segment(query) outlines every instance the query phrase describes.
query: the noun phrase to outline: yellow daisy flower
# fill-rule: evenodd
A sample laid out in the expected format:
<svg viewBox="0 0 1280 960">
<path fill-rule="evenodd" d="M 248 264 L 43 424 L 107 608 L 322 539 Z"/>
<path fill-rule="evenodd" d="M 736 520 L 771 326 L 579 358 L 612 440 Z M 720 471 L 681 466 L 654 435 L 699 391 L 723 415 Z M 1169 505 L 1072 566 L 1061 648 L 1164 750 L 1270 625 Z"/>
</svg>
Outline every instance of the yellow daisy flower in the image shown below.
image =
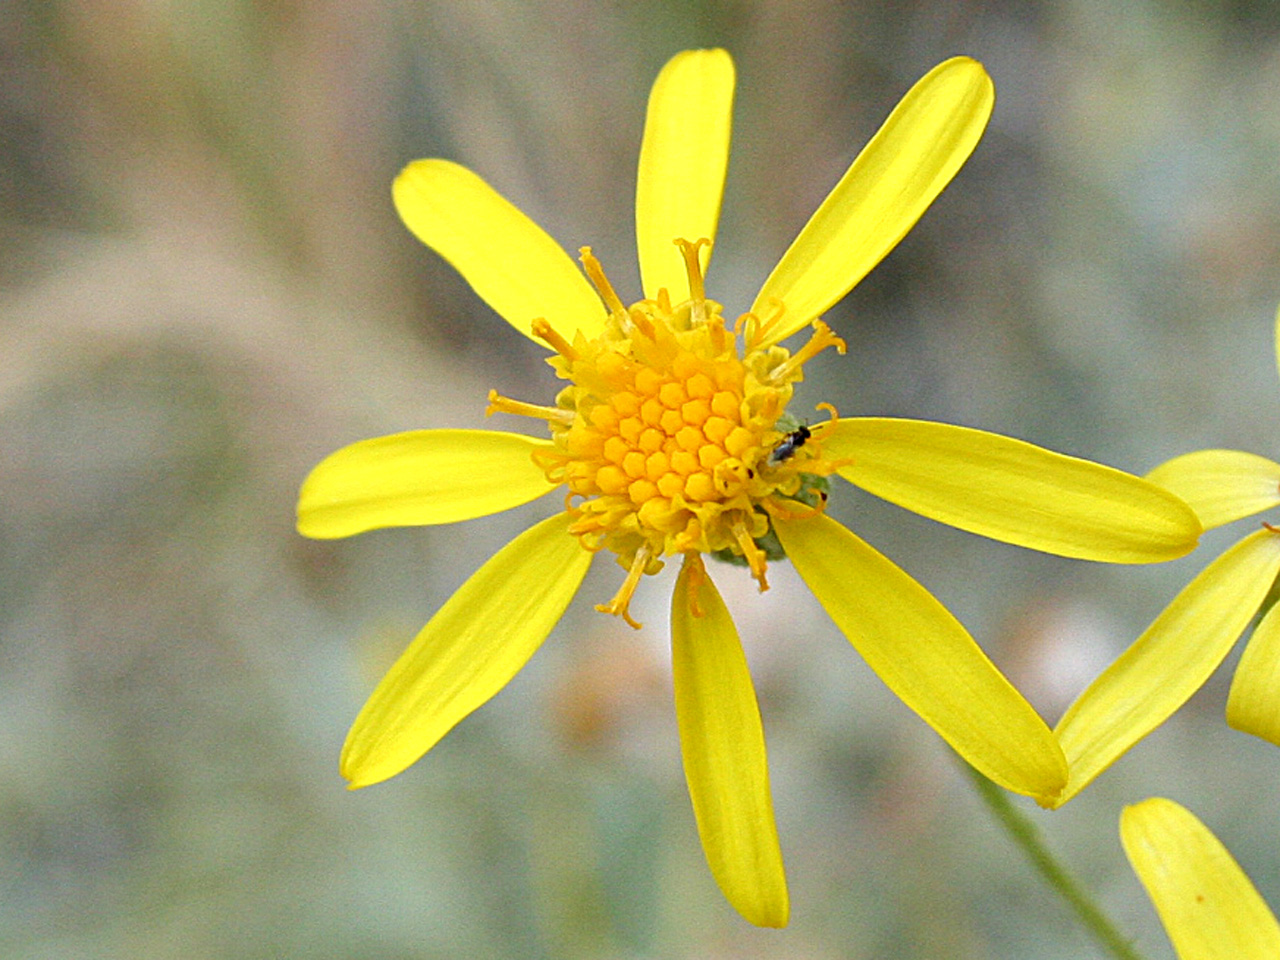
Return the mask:
<svg viewBox="0 0 1280 960">
<path fill-rule="evenodd" d="M 684 765 L 700 836 L 713 873 L 729 901 L 752 923 L 779 927 L 788 921 L 788 900 L 770 793 L 762 725 L 740 638 L 704 564 L 704 553 L 738 560 L 766 590 L 768 562 L 786 555 L 843 632 L 888 685 L 981 772 L 1012 790 L 1049 802 L 1065 784 L 1066 765 L 1051 732 L 948 611 L 908 575 L 823 512 L 831 473 L 896 503 L 962 529 L 1066 556 L 1135 563 L 1169 559 L 1191 550 L 1201 528 L 1188 508 L 1169 493 L 1127 474 L 989 433 L 937 423 L 835 415 L 810 429 L 784 415 L 807 359 L 842 342 L 817 316 L 851 289 L 903 236 L 970 155 L 994 105 L 992 83 L 978 62 L 958 57 L 936 67 L 911 89 L 786 252 L 747 312 L 731 324 L 704 289 L 727 163 L 735 68 L 724 50 L 679 53 L 660 71 L 649 101 L 636 188 L 636 233 L 645 299 L 626 306 L 586 247 L 580 272 L 556 242 L 472 172 L 441 159 L 412 162 L 394 182 L 394 203 L 409 229 L 453 264 L 499 315 L 552 351 L 549 362 L 565 385 L 551 406 L 536 405 L 490 393 L 488 410 L 545 421 L 550 440 L 497 431 L 425 430 L 372 439 L 337 451 L 314 469 L 299 494 L 299 531 L 314 538 L 342 537 L 385 526 L 449 523 L 501 511 L 564 487 L 564 507 L 499 550 L 435 615 L 372 694 L 347 737 L 340 768 L 353 787 L 379 782 L 405 769 L 512 678 L 547 636 L 578 589 L 593 554 L 611 552 L 627 572 L 615 597 L 598 608 L 632 622 L 628 604 L 645 575 L 680 557 L 671 610 L 675 696 Z M 810 338 L 793 351 L 779 344 L 809 326 Z"/>
<path fill-rule="evenodd" d="M 1280 530 L 1266 522 L 1220 556 L 1191 581 L 1127 650 L 1085 690 L 1062 718 L 1056 731 L 1070 767 L 1070 781 L 1057 803 L 1070 799 L 1143 737 L 1167 719 L 1206 682 L 1259 611 L 1280 574 Z M 1174 492 L 1195 510 L 1208 530 L 1280 505 L 1280 464 L 1254 454 L 1229 450 L 1205 450 L 1177 457 L 1153 469 L 1146 477 Z M 1236 670 L 1225 711 L 1229 725 L 1280 745 L 1280 614 L 1276 605 L 1259 621 Z M 1280 315 L 1276 316 L 1277 363 L 1280 367 Z"/>
<path fill-rule="evenodd" d="M 1222 843 L 1188 810 L 1165 798 L 1151 798 L 1123 810 L 1120 829 L 1126 855 L 1153 902 L 1180 960 L 1274 960 L 1280 956 L 1280 925 L 1245 873 Z"/>
</svg>

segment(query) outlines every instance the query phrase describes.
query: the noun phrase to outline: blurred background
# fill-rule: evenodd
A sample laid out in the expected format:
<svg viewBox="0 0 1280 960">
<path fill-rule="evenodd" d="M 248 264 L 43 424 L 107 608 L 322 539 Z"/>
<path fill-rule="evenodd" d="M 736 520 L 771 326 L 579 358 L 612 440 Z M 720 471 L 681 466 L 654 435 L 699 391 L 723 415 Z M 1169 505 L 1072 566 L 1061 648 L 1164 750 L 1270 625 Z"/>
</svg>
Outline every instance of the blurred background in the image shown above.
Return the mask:
<svg viewBox="0 0 1280 960">
<path fill-rule="evenodd" d="M 451 528 L 392 530 L 324 544 L 294 534 L 296 487 L 320 457 L 354 440 L 413 427 L 481 426 L 487 388 L 538 401 L 553 389 L 551 370 L 394 217 L 388 184 L 407 160 L 441 155 L 475 168 L 571 250 L 590 242 L 627 300 L 639 297 L 632 236 L 634 169 L 649 84 L 667 57 L 689 46 L 725 45 L 738 63 L 735 142 L 710 293 L 739 313 L 797 230 L 905 90 L 933 64 L 960 52 L 983 60 L 998 88 L 994 120 L 972 160 L 902 245 L 828 317 L 851 350 L 810 365 L 797 413 L 829 399 L 845 414 L 908 415 L 981 426 L 1141 473 L 1176 453 L 1220 445 L 1276 456 L 1280 402 L 1272 329 L 1280 288 L 1280 4 L 1245 0 L 1005 2 L 442 0 L 5 0 L 0 14 L 0 955 L 17 960 L 97 958 L 905 958 L 1087 958 L 1094 948 L 996 830 L 938 738 L 885 691 L 781 563 L 762 598 L 740 569 L 714 571 L 742 632 L 760 695 L 794 915 L 785 933 L 752 929 L 722 900 L 702 860 L 680 768 L 670 691 L 665 582 L 645 582 L 635 605 L 642 632 L 590 610 L 613 593 L 621 572 L 601 559 L 563 622 L 518 680 L 398 779 L 349 794 L 335 769 L 344 732 L 382 672 L 457 584 L 548 504 Z M 1050 722 L 1199 569 L 1252 523 L 1212 535 L 1192 557 L 1154 569 L 1113 568 L 1044 557 L 947 529 L 842 487 L 831 510 L 945 601 Z M 1229 664 L 1187 707 L 1061 812 L 1027 812 L 1150 958 L 1173 955 L 1116 842 L 1120 806 L 1157 793 L 1189 805 L 1233 849 L 1272 904 L 1280 904 L 1280 751 L 1224 727 Z"/>
</svg>

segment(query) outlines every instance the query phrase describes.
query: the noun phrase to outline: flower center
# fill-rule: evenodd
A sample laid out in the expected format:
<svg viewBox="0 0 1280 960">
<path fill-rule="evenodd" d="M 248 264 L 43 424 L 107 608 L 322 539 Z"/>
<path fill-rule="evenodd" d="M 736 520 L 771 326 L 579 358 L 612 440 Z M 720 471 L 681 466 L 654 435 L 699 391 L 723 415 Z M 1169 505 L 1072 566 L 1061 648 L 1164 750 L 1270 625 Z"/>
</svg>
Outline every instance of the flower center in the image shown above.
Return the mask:
<svg viewBox="0 0 1280 960">
<path fill-rule="evenodd" d="M 690 299 L 673 307 L 665 288 L 655 298 L 624 307 L 589 248 L 581 249 L 582 265 L 610 310 L 603 334 L 589 340 L 579 332 L 570 344 L 542 318 L 533 322 L 533 332 L 557 353 L 547 361 L 568 384 L 557 396 L 555 407 L 538 407 L 491 394 L 487 414 L 500 411 L 546 419 L 555 441 L 555 451 L 537 456 L 550 481 L 567 486 L 566 506 L 573 519 L 569 530 L 590 550 L 611 549 L 629 574 L 614 602 L 599 608 L 622 616 L 635 627 L 626 609 L 640 576 L 660 570 L 667 555 L 720 552 L 746 561 L 762 590 L 766 589 L 766 545 L 771 518 L 824 507 L 824 494 L 813 495 L 804 478 L 827 476 L 840 465 L 821 458 L 821 425 L 812 431 L 783 417 L 804 362 L 827 347 L 846 348 L 823 321 L 815 321 L 812 339 L 794 355 L 782 347 L 763 343 L 769 330 L 783 314 L 781 303 L 767 319 L 747 313 L 728 330 L 718 303 L 705 299 L 698 250 L 705 243 L 677 240 L 689 277 Z"/>
</svg>

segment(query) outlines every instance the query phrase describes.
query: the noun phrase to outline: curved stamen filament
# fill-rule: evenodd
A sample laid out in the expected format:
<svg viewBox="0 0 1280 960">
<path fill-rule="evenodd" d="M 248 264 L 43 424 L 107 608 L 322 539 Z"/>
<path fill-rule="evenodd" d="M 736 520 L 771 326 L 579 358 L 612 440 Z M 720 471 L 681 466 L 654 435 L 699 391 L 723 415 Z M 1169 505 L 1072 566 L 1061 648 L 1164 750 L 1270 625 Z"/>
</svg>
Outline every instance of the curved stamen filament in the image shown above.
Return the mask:
<svg viewBox="0 0 1280 960">
<path fill-rule="evenodd" d="M 739 320 L 739 324 L 746 320 L 744 343 L 746 349 L 750 351 L 756 348 L 766 337 L 771 330 L 780 322 L 786 311 L 784 303 L 776 298 L 769 298 L 768 303 L 771 313 L 763 320 L 753 313 L 744 314 Z"/>
<path fill-rule="evenodd" d="M 827 501 L 825 494 L 821 494 L 816 505 L 809 506 L 798 501 L 787 498 L 773 496 L 761 501 L 760 506 L 773 518 L 785 521 L 809 519 L 826 511 Z M 796 507 L 801 509 L 792 509 Z"/>
<path fill-rule="evenodd" d="M 825 422 L 814 427 L 815 430 L 822 429 L 824 430 L 833 427 L 839 420 L 839 416 L 837 408 L 832 404 L 828 402 L 820 402 L 815 407 L 816 412 L 826 410 L 829 414 L 829 419 Z"/>
<path fill-rule="evenodd" d="M 835 346 L 839 354 L 844 355 L 847 349 L 845 341 L 834 334 L 824 321 L 816 320 L 813 325 L 815 329 L 808 342 L 789 358 L 772 371 L 771 380 L 776 383 L 783 382 L 796 370 L 823 350 Z"/>
<path fill-rule="evenodd" d="M 769 588 L 766 577 L 767 567 L 767 560 L 763 551 L 756 543 L 747 527 L 746 523 L 741 520 L 732 525 L 731 530 L 734 537 L 742 551 L 753 576 L 758 581 L 760 593 L 765 591 Z"/>
<path fill-rule="evenodd" d="M 652 556 L 652 551 L 646 544 L 638 549 L 629 569 L 626 579 L 612 600 L 607 604 L 596 605 L 596 611 L 620 616 L 629 625 L 635 629 L 641 629 L 642 625 L 633 619 L 629 613 L 629 604 L 644 572 Z"/>
</svg>

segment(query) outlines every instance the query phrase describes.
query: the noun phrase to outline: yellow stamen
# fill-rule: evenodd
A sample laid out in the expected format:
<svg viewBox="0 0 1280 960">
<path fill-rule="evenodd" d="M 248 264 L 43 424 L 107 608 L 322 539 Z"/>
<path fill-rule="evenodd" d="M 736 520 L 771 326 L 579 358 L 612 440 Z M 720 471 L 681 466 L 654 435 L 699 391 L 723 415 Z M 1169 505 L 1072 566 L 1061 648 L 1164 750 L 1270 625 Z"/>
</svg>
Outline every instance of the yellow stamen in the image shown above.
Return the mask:
<svg viewBox="0 0 1280 960">
<path fill-rule="evenodd" d="M 532 321 L 532 332 L 555 352 L 547 360 L 565 384 L 551 407 L 524 403 L 490 392 L 487 414 L 501 412 L 537 418 L 548 423 L 554 444 L 531 454 L 550 483 L 564 487 L 569 532 L 589 551 L 610 550 L 620 558 L 628 573 L 613 599 L 597 608 L 638 627 L 628 608 L 642 577 L 657 572 L 666 556 L 684 555 L 690 577 L 690 609 L 695 616 L 705 615 L 697 591 L 708 579 L 700 554 L 728 551 L 744 558 L 761 591 L 768 589 L 766 550 L 755 539 L 766 535 L 770 520 L 822 512 L 825 501 L 812 508 L 794 498 L 807 488 L 804 475 L 827 476 L 844 463 L 822 458 L 821 431 L 839 420 L 835 408 L 822 404 L 832 417 L 806 445 L 793 441 L 794 454 L 771 461 L 784 433 L 777 425 L 802 374 L 801 364 L 829 346 L 844 350 L 844 342 L 819 320 L 809 341 L 793 358 L 782 345 L 766 341 L 786 312 L 782 301 L 769 302 L 764 323 L 749 313 L 730 328 L 715 301 L 706 299 L 701 255 L 710 241 L 676 240 L 688 277 L 688 298 L 673 305 L 669 289 L 625 307 L 589 247 L 581 248 L 581 265 L 611 313 L 598 336 L 557 331 L 545 317 Z"/>
<path fill-rule="evenodd" d="M 555 424 L 572 425 L 575 419 L 574 411 L 522 402 L 501 396 L 494 390 L 489 390 L 488 403 L 485 412 L 486 417 L 498 412 L 531 417 Z"/>
<path fill-rule="evenodd" d="M 639 629 L 643 626 L 629 615 L 629 604 L 641 578 L 653 555 L 647 545 L 637 550 L 625 580 L 615 596 L 608 604 L 597 605 L 595 610 L 619 616 L 634 629 Z"/>
<path fill-rule="evenodd" d="M 586 274 L 599 293 L 610 313 L 622 319 L 627 317 L 628 313 L 624 305 L 606 276 L 599 260 L 593 256 L 591 247 L 585 246 L 580 249 L 580 261 Z"/>
<path fill-rule="evenodd" d="M 824 512 L 827 504 L 827 498 L 825 494 L 821 494 L 818 503 L 811 507 L 795 500 L 771 497 L 760 502 L 760 506 L 773 518 L 786 521 L 808 519 Z"/>
<path fill-rule="evenodd" d="M 705 611 L 698 601 L 698 595 L 702 585 L 708 580 L 704 564 L 699 553 L 690 551 L 684 554 L 684 564 L 689 569 L 688 592 L 688 600 L 690 613 L 696 618 L 701 618 L 705 616 Z"/>
<path fill-rule="evenodd" d="M 772 312 L 763 320 L 753 313 L 744 314 L 739 321 L 741 325 L 745 320 L 745 344 L 748 350 L 753 349 L 758 346 L 775 326 L 780 322 L 786 311 L 784 303 L 776 298 L 770 298 L 767 303 Z"/>
<path fill-rule="evenodd" d="M 572 361 L 579 359 L 579 355 L 573 348 L 550 324 L 544 317 L 533 320 L 532 327 L 533 335 L 545 341 L 550 347 L 567 360 Z"/>
<path fill-rule="evenodd" d="M 823 350 L 835 346 L 839 355 L 844 355 L 847 349 L 845 341 L 833 333 L 828 325 L 823 320 L 814 320 L 814 331 L 809 341 L 787 360 L 774 369 L 771 375 L 772 382 L 785 382 L 789 375 Z"/>
<path fill-rule="evenodd" d="M 691 321 L 696 324 L 703 324 L 706 320 L 704 280 L 699 255 L 700 248 L 704 246 L 711 248 L 711 241 L 705 237 L 693 242 L 680 238 L 674 241 L 679 248 L 684 259 L 690 288 Z"/>
<path fill-rule="evenodd" d="M 755 542 L 745 522 L 740 520 L 734 523 L 731 528 L 734 537 L 741 549 L 753 576 L 758 582 L 760 593 L 765 591 L 769 588 L 766 577 L 767 567 L 767 560 L 764 553 Z"/>
</svg>

